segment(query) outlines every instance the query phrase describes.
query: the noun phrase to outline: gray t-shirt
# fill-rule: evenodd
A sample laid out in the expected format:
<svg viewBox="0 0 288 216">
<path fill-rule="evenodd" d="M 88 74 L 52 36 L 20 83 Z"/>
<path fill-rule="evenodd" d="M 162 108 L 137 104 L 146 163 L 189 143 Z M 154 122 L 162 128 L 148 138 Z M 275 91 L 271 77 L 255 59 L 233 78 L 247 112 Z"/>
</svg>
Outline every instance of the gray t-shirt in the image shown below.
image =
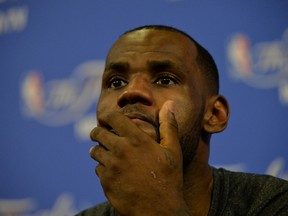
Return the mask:
<svg viewBox="0 0 288 216">
<path fill-rule="evenodd" d="M 213 169 L 214 185 L 212 195 L 212 200 L 208 216 L 230 216 L 234 215 L 245 216 L 253 216 L 257 215 L 262 216 L 288 216 L 288 181 L 270 176 L 266 175 L 248 174 L 247 173 L 233 172 L 222 169 Z M 107 202 L 106 202 L 94 207 L 83 211 L 75 216 L 119 216 L 114 208 Z"/>
</svg>

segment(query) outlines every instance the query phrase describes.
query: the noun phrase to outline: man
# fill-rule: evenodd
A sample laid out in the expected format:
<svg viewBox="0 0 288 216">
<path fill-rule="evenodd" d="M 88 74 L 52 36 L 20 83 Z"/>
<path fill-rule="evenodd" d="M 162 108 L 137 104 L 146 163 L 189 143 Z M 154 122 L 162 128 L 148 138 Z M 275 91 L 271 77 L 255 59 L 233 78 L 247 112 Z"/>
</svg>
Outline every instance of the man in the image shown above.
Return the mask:
<svg viewBox="0 0 288 216">
<path fill-rule="evenodd" d="M 220 132 L 225 129 L 229 116 L 229 107 L 225 98 L 219 94 L 218 73 L 213 59 L 208 52 L 186 33 L 171 27 L 155 25 L 153 26 L 143 26 L 125 33 L 118 39 L 109 51 L 103 76 L 102 88 L 97 110 L 98 126 L 91 131 L 91 139 L 100 144 L 90 149 L 90 156 L 99 163 L 96 168 L 96 173 L 99 178 L 108 202 L 82 212 L 78 215 L 146 215 L 210 215 L 288 215 L 288 182 L 273 177 L 231 172 L 221 169 L 216 169 L 208 165 L 211 134 Z"/>
</svg>

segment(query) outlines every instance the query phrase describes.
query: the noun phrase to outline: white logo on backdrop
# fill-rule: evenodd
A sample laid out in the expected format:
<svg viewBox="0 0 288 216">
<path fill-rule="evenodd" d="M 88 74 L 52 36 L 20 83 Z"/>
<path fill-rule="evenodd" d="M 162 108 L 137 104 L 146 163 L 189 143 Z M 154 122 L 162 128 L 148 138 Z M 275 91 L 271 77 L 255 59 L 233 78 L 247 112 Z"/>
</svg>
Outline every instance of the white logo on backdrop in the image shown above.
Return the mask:
<svg viewBox="0 0 288 216">
<path fill-rule="evenodd" d="M 23 113 L 27 116 L 36 120 L 44 125 L 53 126 L 63 126 L 71 123 L 75 123 L 75 131 L 77 136 L 81 138 L 88 139 L 88 135 L 93 126 L 96 124 L 95 116 L 95 112 L 92 114 L 87 114 L 88 110 L 98 101 L 101 86 L 102 74 L 104 67 L 104 61 L 87 61 L 76 67 L 69 78 L 57 79 L 47 81 L 43 81 L 42 74 L 38 71 L 30 71 L 25 77 L 22 83 L 21 90 L 22 103 Z"/>
<path fill-rule="evenodd" d="M 288 32 L 288 28 L 283 34 L 282 38 L 279 40 L 258 43 L 251 46 L 249 42 L 249 38 L 244 34 L 235 34 L 231 39 L 228 45 L 227 50 L 230 66 L 229 70 L 233 78 L 240 80 L 250 86 L 261 89 L 278 88 L 279 92 L 279 99 L 282 104 L 288 105 Z"/>
<path fill-rule="evenodd" d="M 28 22 L 28 16 L 29 14 L 28 7 L 24 6 L 19 7 L 18 5 L 17 7 L 13 7 L 6 10 L 0 10 L 0 34 L 8 33 L 17 32 L 23 31 L 26 27 Z"/>
<path fill-rule="evenodd" d="M 19 216 L 69 216 L 74 215 L 78 212 L 80 211 L 75 208 L 75 205 L 74 198 L 72 195 L 63 193 L 65 194 L 62 194 L 56 199 L 54 204 L 51 209 L 49 209 L 37 210 L 37 202 L 36 200 L 31 198 L 15 199 L 0 199 L 0 215 L 3 216 L 12 216 L 10 215 Z M 87 208 L 87 204 L 80 208 L 82 209 Z"/>
</svg>

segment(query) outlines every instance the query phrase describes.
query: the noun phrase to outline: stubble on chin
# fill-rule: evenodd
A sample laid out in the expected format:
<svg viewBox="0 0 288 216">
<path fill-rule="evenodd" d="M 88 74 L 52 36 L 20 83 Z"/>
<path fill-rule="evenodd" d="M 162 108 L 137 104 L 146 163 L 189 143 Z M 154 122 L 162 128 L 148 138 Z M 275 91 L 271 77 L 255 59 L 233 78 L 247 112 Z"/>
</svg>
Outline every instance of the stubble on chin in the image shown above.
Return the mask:
<svg viewBox="0 0 288 216">
<path fill-rule="evenodd" d="M 179 128 L 179 140 L 181 147 L 183 158 L 183 168 L 187 167 L 193 160 L 196 154 L 202 134 L 202 122 L 204 114 L 204 105 L 201 109 L 199 114 L 194 122 L 188 122 L 188 126 L 187 124 Z"/>
</svg>

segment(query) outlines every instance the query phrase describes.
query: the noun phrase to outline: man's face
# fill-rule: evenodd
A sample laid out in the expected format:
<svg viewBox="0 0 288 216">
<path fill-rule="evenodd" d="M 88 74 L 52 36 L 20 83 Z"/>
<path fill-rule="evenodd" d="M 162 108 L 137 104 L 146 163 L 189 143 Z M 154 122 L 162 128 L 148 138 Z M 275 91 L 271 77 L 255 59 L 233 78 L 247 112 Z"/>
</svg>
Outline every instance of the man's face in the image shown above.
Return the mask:
<svg viewBox="0 0 288 216">
<path fill-rule="evenodd" d="M 179 137 L 184 157 L 184 164 L 192 159 L 199 142 L 201 131 L 205 100 L 203 90 L 203 79 L 197 65 L 196 61 L 197 51 L 195 45 L 187 38 L 179 33 L 167 31 L 151 30 L 142 30 L 130 33 L 123 36 L 112 46 L 106 60 L 106 65 L 103 77 L 102 88 L 97 110 L 97 115 L 103 112 L 117 111 L 129 117 L 133 123 L 154 139 L 159 142 L 159 132 L 158 113 L 165 101 L 170 100 L 174 101 L 176 106 L 174 113 L 178 123 L 179 133 Z"/>
</svg>

